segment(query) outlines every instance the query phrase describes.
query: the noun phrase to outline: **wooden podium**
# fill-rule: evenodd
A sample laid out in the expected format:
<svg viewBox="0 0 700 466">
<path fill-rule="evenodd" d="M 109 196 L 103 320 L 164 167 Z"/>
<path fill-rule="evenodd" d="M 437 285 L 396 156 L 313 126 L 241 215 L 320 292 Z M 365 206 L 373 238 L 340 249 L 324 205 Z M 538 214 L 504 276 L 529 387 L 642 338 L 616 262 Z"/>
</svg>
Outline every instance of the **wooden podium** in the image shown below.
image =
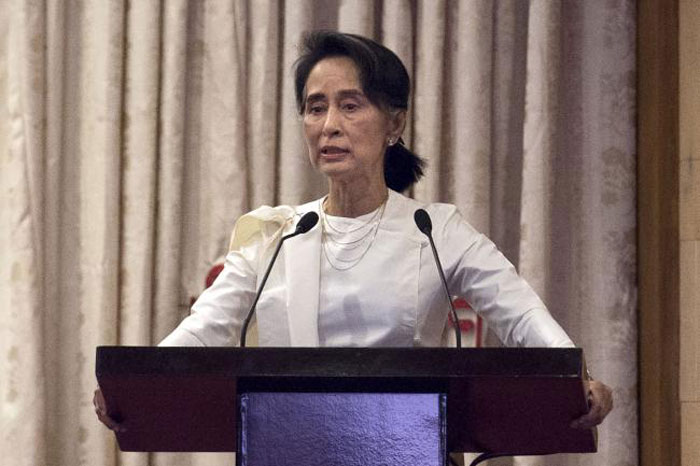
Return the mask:
<svg viewBox="0 0 700 466">
<path fill-rule="evenodd" d="M 538 349 L 372 348 L 267 348 L 111 347 L 97 347 L 96 375 L 112 417 L 120 421 L 127 431 L 115 434 L 122 451 L 185 451 L 232 452 L 240 450 L 241 397 L 246 394 L 263 393 L 306 394 L 438 394 L 444 401 L 445 451 L 521 455 L 595 452 L 597 443 L 596 431 L 570 429 L 569 423 L 587 411 L 582 349 Z"/>
</svg>

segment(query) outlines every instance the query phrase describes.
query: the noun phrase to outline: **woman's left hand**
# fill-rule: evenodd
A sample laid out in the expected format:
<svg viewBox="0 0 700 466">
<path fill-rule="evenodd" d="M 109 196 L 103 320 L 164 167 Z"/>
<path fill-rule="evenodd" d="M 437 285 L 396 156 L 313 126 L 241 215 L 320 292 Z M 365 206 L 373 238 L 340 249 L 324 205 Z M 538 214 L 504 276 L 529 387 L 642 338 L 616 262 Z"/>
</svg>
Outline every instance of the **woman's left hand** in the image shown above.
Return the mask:
<svg viewBox="0 0 700 466">
<path fill-rule="evenodd" d="M 608 414 L 613 409 L 613 403 L 612 390 L 606 385 L 600 381 L 592 380 L 588 382 L 588 390 L 589 410 L 586 414 L 575 420 L 571 424 L 571 428 L 582 429 L 589 429 L 601 423 Z"/>
</svg>

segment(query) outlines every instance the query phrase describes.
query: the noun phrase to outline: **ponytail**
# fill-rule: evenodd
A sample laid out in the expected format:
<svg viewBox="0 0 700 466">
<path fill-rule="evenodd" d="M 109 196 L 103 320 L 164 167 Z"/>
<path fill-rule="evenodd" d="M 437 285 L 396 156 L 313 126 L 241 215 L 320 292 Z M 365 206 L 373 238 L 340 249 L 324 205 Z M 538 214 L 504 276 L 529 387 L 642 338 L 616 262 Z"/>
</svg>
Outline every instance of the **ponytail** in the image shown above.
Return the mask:
<svg viewBox="0 0 700 466">
<path fill-rule="evenodd" d="M 419 156 L 415 154 L 405 147 L 401 138 L 399 142 L 391 146 L 387 147 L 384 162 L 384 177 L 388 188 L 398 192 L 403 192 L 419 180 L 424 174 L 425 161 Z"/>
</svg>

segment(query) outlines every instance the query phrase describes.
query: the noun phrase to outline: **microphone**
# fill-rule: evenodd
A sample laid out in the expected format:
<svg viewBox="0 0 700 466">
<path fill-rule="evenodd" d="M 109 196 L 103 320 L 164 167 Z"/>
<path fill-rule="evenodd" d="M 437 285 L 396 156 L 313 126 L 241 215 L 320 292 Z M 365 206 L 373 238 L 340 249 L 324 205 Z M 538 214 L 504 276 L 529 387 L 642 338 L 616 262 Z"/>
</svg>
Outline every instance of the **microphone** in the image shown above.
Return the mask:
<svg viewBox="0 0 700 466">
<path fill-rule="evenodd" d="M 313 212 L 307 212 L 299 221 L 296 227 L 295 232 L 282 239 L 282 241 L 286 240 L 286 239 L 299 234 L 303 234 L 307 232 L 313 228 L 317 224 L 319 217 L 317 213 Z"/>
<path fill-rule="evenodd" d="M 279 241 L 260 284 L 253 302 L 244 321 L 241 331 L 240 347 L 245 347 L 248 326 L 252 318 L 256 306 L 269 275 L 283 244 L 286 240 L 309 231 L 317 224 L 319 217 L 317 213 L 313 212 L 307 212 L 298 222 L 294 232 L 284 236 Z"/>
<path fill-rule="evenodd" d="M 461 349 L 461 338 L 460 323 L 450 295 L 443 269 L 432 236 L 432 223 L 429 214 L 423 209 L 417 209 L 414 214 L 414 220 L 419 230 L 428 237 L 430 243 L 437 268 L 448 300 L 455 327 L 456 347 Z"/>
<path fill-rule="evenodd" d="M 429 214 L 423 209 L 417 209 L 414 214 L 414 220 L 419 230 L 427 236 L 432 240 L 431 234 L 432 232 L 432 223 Z"/>
</svg>

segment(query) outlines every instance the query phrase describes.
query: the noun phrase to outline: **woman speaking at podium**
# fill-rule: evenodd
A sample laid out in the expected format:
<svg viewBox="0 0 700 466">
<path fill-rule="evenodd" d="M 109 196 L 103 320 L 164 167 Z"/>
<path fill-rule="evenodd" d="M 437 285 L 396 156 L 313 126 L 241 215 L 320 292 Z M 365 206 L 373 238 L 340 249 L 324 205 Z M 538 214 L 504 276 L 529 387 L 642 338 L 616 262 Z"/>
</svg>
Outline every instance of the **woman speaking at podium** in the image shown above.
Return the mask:
<svg viewBox="0 0 700 466">
<path fill-rule="evenodd" d="M 542 301 L 489 239 L 470 226 L 452 204 L 423 204 L 400 194 L 422 177 L 423 161 L 404 146 L 401 136 L 405 126 L 410 86 L 409 75 L 398 57 L 385 47 L 364 37 L 334 32 L 315 32 L 308 35 L 295 70 L 295 93 L 311 164 L 327 178 L 329 190 L 325 197 L 300 206 L 261 207 L 241 217 L 236 224 L 223 271 L 192 307 L 192 313 L 160 344 L 168 346 L 227 346 L 240 344 L 242 324 L 255 298 L 258 285 L 282 237 L 294 232 L 300 219 L 311 211 L 318 215 L 318 223 L 283 243 L 255 311 L 260 346 L 443 346 L 447 327 L 448 303 L 429 241 L 413 220 L 415 211 L 423 208 L 432 224 L 432 233 L 450 291 L 466 298 L 507 346 L 571 347 L 573 342 L 551 316 Z M 586 429 L 600 423 L 612 407 L 611 389 L 599 382 L 590 382 L 590 412 L 571 424 Z M 105 415 L 104 402 L 98 390 L 95 401 L 98 417 L 110 427 L 118 427 Z"/>
</svg>

